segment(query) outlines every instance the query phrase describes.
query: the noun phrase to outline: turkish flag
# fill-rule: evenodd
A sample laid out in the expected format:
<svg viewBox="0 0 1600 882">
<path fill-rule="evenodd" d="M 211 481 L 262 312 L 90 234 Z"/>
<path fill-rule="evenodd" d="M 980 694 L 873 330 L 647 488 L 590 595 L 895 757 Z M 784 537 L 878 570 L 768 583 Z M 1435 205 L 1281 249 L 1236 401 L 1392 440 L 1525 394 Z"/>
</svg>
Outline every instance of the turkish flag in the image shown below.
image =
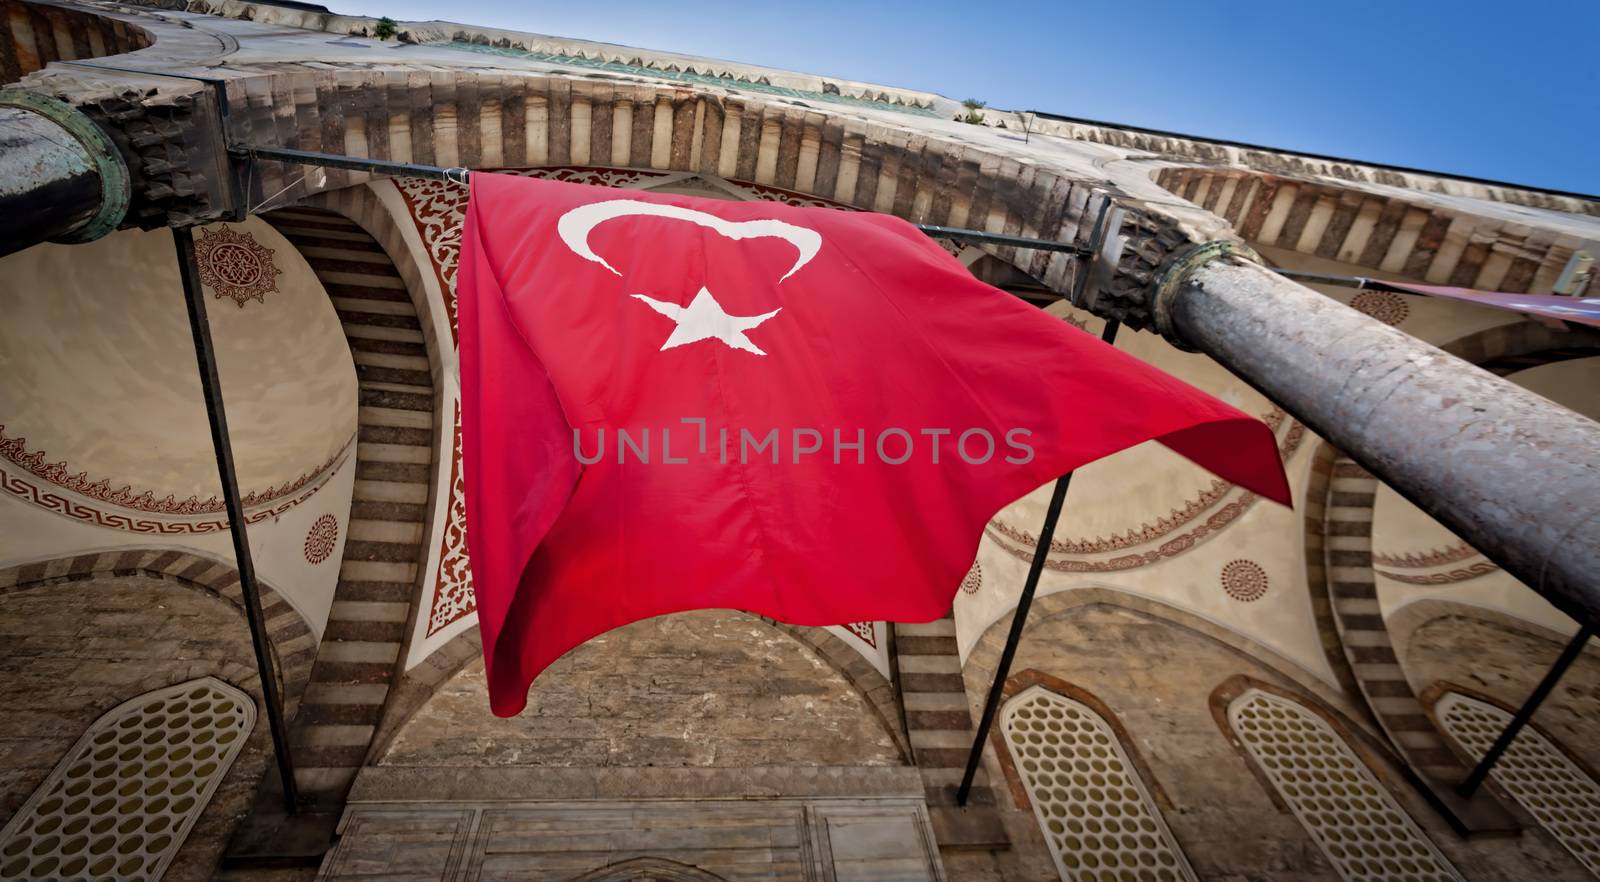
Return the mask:
<svg viewBox="0 0 1600 882">
<path fill-rule="evenodd" d="M 1289 493 L 1273 435 L 1263 423 L 972 277 L 961 264 L 909 223 L 884 215 L 634 192 L 474 172 L 457 276 L 464 474 L 469 544 L 492 710 L 505 717 L 521 711 L 532 679 L 568 650 L 609 629 L 649 617 L 696 608 L 735 608 L 806 626 L 869 620 L 928 621 L 944 615 L 973 560 L 983 526 L 1001 507 L 1078 466 L 1152 438 L 1228 480 L 1287 504 Z"/>
</svg>

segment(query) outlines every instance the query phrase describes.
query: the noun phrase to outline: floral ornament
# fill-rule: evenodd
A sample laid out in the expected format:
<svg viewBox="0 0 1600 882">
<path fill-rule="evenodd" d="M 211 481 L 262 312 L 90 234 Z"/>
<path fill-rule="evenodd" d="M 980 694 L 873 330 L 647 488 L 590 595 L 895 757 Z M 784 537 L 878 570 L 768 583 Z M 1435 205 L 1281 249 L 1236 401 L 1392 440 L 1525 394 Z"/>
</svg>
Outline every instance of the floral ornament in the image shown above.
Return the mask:
<svg viewBox="0 0 1600 882">
<path fill-rule="evenodd" d="M 320 564 L 332 554 L 338 537 L 339 528 L 337 519 L 332 514 L 325 514 L 316 519 L 309 530 L 304 543 L 304 556 L 307 562 L 313 565 Z"/>
<path fill-rule="evenodd" d="M 1235 560 L 1228 563 L 1222 568 L 1220 576 L 1222 588 L 1232 599 L 1244 602 L 1250 602 L 1260 599 L 1268 592 L 1268 579 L 1266 573 L 1259 565 L 1247 560 Z"/>
<path fill-rule="evenodd" d="M 251 299 L 264 303 L 264 294 L 277 292 L 276 276 L 283 274 L 274 263 L 274 250 L 257 243 L 250 232 L 239 233 L 223 225 L 212 231 L 202 230 L 195 244 L 196 260 L 203 285 L 212 289 L 216 298 L 229 297 L 241 308 Z"/>
<path fill-rule="evenodd" d="M 982 583 L 982 571 L 979 562 L 974 562 L 971 568 L 962 581 L 960 587 L 962 592 L 969 594 L 976 594 L 980 590 Z"/>
<path fill-rule="evenodd" d="M 1351 307 L 1390 326 L 1398 326 L 1409 316 L 1409 307 L 1404 298 L 1391 292 L 1375 291 L 1362 291 L 1354 296 L 1350 303 Z"/>
</svg>

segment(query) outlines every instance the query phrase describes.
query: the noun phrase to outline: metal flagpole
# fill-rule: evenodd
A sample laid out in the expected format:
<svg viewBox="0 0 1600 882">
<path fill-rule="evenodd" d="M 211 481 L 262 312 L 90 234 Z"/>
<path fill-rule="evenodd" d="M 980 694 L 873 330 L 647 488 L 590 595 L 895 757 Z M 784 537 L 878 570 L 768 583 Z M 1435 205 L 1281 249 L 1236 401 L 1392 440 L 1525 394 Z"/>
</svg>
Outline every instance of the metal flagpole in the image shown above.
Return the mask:
<svg viewBox="0 0 1600 882">
<path fill-rule="evenodd" d="M 1072 477 L 1071 471 L 1056 481 L 1025 583 L 1014 614 L 1010 630 L 989 691 L 957 794 L 957 804 L 964 807 L 967 803 L 978 766 L 981 762 L 983 746 L 987 739 L 1026 621 L 1040 576 L 1049 553 L 1054 533 Z M 1081 308 L 1094 260 L 1102 242 L 1111 201 L 1107 199 L 1101 202 L 1091 232 L 1089 246 L 1080 252 L 1087 258 L 1077 269 L 1070 303 Z M 1119 321 L 1107 319 L 1100 339 L 1109 345 L 1113 344 L 1120 326 Z"/>
<path fill-rule="evenodd" d="M 1004 685 L 1021 638 L 1040 577 L 1049 553 L 1051 544 L 1073 473 L 1069 472 L 1055 482 L 1041 531 L 1011 625 L 1007 640 L 993 678 L 957 794 L 957 805 L 966 805 L 987 738 L 1002 695 Z M 1113 343 L 1121 323 L 1109 319 L 1100 339 L 1109 344 Z"/>
<path fill-rule="evenodd" d="M 265 631 L 263 611 L 246 532 L 245 514 L 239 492 L 216 360 L 195 254 L 192 233 L 187 227 L 172 230 L 202 387 L 235 556 L 241 591 L 266 707 L 274 750 L 282 783 L 287 813 L 294 814 L 299 806 L 292 760 L 271 651 Z"/>
<path fill-rule="evenodd" d="M 1522 729 L 1527 724 L 1542 702 L 1554 688 L 1571 663 L 1579 656 L 1590 638 L 1594 635 L 1594 627 L 1590 624 L 1583 624 L 1558 658 L 1482 759 L 1457 788 L 1457 793 L 1464 798 L 1471 798 Z"/>
</svg>

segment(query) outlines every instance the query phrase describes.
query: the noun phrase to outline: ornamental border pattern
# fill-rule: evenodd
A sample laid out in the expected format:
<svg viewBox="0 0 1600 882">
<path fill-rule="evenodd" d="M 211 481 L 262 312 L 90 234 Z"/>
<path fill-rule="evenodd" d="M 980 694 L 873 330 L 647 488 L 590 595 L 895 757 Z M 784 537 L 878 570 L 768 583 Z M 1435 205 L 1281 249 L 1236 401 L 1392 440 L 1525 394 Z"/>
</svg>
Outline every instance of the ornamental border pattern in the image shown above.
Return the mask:
<svg viewBox="0 0 1600 882">
<path fill-rule="evenodd" d="M 225 510 L 225 503 L 214 496 L 202 502 L 194 494 L 185 500 L 176 500 L 174 493 L 158 500 L 153 491 L 134 492 L 129 484 L 112 490 L 110 478 L 90 479 L 87 472 L 73 473 L 65 460 L 48 464 L 46 450 L 27 451 L 25 437 L 6 437 L 4 424 L 0 424 L 0 456 L 38 478 L 92 500 L 123 508 L 154 514 L 186 516 L 219 513 Z M 355 440 L 353 434 L 328 460 L 297 478 L 277 487 L 246 493 L 241 501 L 247 507 L 269 504 L 292 494 L 321 477 L 348 453 Z"/>
<path fill-rule="evenodd" d="M 1436 586 L 1452 584 L 1469 580 L 1500 571 L 1500 566 L 1485 560 L 1475 562 L 1466 567 L 1442 572 L 1416 575 L 1401 573 L 1375 568 L 1376 573 L 1388 579 L 1403 583 L 1424 586 Z"/>
<path fill-rule="evenodd" d="M 227 530 L 230 523 L 226 517 L 197 520 L 165 519 L 105 510 L 89 502 L 75 492 L 58 493 L 32 483 L 0 467 L 0 490 L 28 503 L 55 514 L 94 526 L 142 534 L 169 535 L 195 535 Z M 265 503 L 265 507 L 246 512 L 245 524 L 255 524 L 281 515 L 315 495 L 343 465 L 355 440 L 353 435 L 338 455 L 320 470 L 297 482 L 304 488 L 298 495 L 286 499 L 280 496 Z"/>
<path fill-rule="evenodd" d="M 430 602 L 425 636 L 430 638 L 455 622 L 476 611 L 476 601 L 466 540 L 466 524 L 464 480 L 461 465 L 462 454 L 461 409 L 458 401 L 454 407 L 453 440 L 448 504 L 439 549 L 439 562 L 433 597 Z"/>
<path fill-rule="evenodd" d="M 1224 529 L 1245 513 L 1259 498 L 1255 493 L 1241 490 L 1240 495 L 1212 513 L 1191 530 L 1173 537 L 1152 550 L 1100 560 L 1046 558 L 1045 567 L 1058 572 L 1093 573 L 1124 571 L 1154 564 L 1190 549 Z M 1096 547 L 1088 543 L 1105 543 L 1108 550 L 1119 550 L 1148 542 L 1172 532 L 1203 514 L 1217 501 L 1236 488 L 1232 483 L 1218 480 L 1212 489 L 1219 485 L 1221 490 L 1211 502 L 1196 506 L 1212 491 L 1206 491 L 1200 499 L 1187 503 L 1183 511 L 1174 510 L 1171 517 L 1158 520 L 1156 525 L 1145 524 L 1141 531 L 1110 539 L 1078 540 L 1078 547 Z M 1031 564 L 1038 539 L 1029 533 L 1004 524 L 997 517 L 986 526 L 986 531 L 995 544 L 1012 556 Z M 1293 420 L 1279 444 L 1280 456 L 1286 462 L 1297 451 L 1305 436 L 1305 426 Z M 1262 418 L 1275 428 L 1283 423 L 1286 415 L 1279 408 Z M 1051 554 L 1059 553 L 1074 540 L 1051 541 Z"/>
<path fill-rule="evenodd" d="M 1405 569 L 1418 569 L 1434 567 L 1467 560 L 1480 554 L 1465 542 L 1417 553 L 1390 554 L 1373 552 L 1373 562 L 1380 565 Z"/>
</svg>

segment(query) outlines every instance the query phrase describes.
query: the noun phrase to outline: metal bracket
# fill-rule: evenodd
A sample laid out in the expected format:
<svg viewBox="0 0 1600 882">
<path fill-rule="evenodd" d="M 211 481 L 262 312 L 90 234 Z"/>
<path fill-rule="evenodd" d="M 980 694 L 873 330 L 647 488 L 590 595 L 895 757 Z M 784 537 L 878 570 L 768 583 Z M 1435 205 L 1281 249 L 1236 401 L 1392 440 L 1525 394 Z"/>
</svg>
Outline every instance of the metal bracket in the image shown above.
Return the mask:
<svg viewBox="0 0 1600 882">
<path fill-rule="evenodd" d="M 1214 240 L 1195 245 L 1182 252 L 1169 263 L 1155 280 L 1152 301 L 1152 313 L 1156 329 L 1173 346 L 1188 353 L 1198 351 L 1184 342 L 1172 321 L 1171 310 L 1179 288 L 1191 273 L 1213 260 L 1230 256 L 1238 256 L 1257 262 L 1261 261 L 1260 255 L 1243 242 L 1232 240 Z"/>
<path fill-rule="evenodd" d="M 82 243 L 96 240 L 115 230 L 126 214 L 131 198 L 131 185 L 129 171 L 121 153 L 108 134 L 83 113 L 66 102 L 19 88 L 0 89 L 0 105 L 29 110 L 58 124 L 77 140 L 93 163 L 100 181 L 101 195 L 99 208 L 95 216 L 75 230 L 54 240 L 63 243 Z"/>
</svg>

